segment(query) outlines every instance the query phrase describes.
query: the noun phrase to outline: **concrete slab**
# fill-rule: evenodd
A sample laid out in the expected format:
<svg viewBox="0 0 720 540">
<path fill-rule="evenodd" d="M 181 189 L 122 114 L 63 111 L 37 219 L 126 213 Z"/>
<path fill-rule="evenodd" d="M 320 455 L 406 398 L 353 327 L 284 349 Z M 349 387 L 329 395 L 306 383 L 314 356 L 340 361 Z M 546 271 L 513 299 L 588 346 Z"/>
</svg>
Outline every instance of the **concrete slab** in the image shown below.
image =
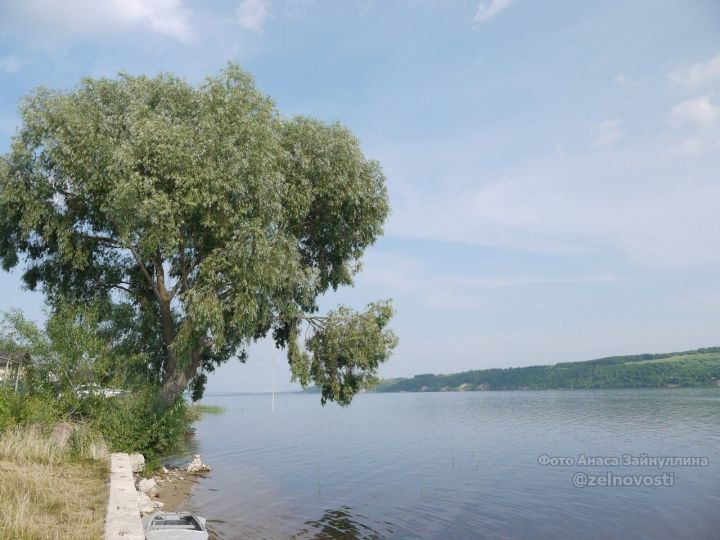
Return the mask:
<svg viewBox="0 0 720 540">
<path fill-rule="evenodd" d="M 111 456 L 110 489 L 105 526 L 105 540 L 145 540 L 140 514 L 137 502 L 137 493 L 134 483 L 129 455 L 125 453 L 113 453 Z"/>
</svg>

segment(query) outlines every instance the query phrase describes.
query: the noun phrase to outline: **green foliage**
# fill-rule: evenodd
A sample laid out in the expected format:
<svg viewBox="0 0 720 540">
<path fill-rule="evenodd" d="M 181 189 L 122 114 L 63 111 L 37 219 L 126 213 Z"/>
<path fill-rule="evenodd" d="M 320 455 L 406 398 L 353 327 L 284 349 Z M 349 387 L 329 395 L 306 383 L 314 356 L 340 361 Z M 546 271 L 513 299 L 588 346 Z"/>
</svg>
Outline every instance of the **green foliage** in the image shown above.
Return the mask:
<svg viewBox="0 0 720 540">
<path fill-rule="evenodd" d="M 50 399 L 46 394 L 30 396 L 6 390 L 0 392 L 0 433 L 17 426 L 30 425 L 51 426 L 60 421 L 71 420 L 84 423 L 90 429 L 89 433 L 99 433 L 114 451 L 139 452 L 150 458 L 157 458 L 181 444 L 188 427 L 185 404 L 182 400 L 168 408 L 161 402 L 156 389 L 136 392 L 126 396 L 109 398 L 96 396 L 77 400 L 81 407 L 74 402 L 70 410 L 66 401 Z"/>
<path fill-rule="evenodd" d="M 54 401 L 46 399 L 42 396 L 30 396 L 23 393 L 16 393 L 12 389 L 4 388 L 0 388 L 0 433 L 14 426 L 30 424 L 50 425 L 58 421 L 61 417 L 61 411 L 56 405 Z"/>
<path fill-rule="evenodd" d="M 156 458 L 176 448 L 182 441 L 188 426 L 185 402 L 181 399 L 168 408 L 160 399 L 156 390 L 150 390 L 136 392 L 131 395 L 112 398 L 104 398 L 96 404 L 91 422 L 94 427 L 100 431 L 112 449 L 116 451 L 141 453 L 149 459 Z"/>
<path fill-rule="evenodd" d="M 41 328 L 18 311 L 4 313 L 0 319 L 0 348 L 12 351 L 20 351 L 28 355 L 23 382 L 30 393 L 51 395 L 65 403 L 65 410 L 80 405 L 77 399 L 77 391 L 98 386 L 128 388 L 146 383 L 148 358 L 141 354 L 126 354 L 118 344 L 118 338 L 112 323 L 102 319 L 103 305 L 98 299 L 82 305 L 59 301 L 47 315 L 45 327 Z"/>
<path fill-rule="evenodd" d="M 23 280 L 32 290 L 41 285 L 53 306 L 67 299 L 101 302 L 118 338 L 115 347 L 135 373 L 134 358 L 146 357 L 151 372 L 148 379 L 162 385 L 162 396 L 169 406 L 190 383 L 195 400 L 202 395 L 206 373 L 236 354 L 243 358 L 246 345 L 272 331 L 279 346 L 298 336 L 298 320 L 317 309 L 316 298 L 331 288 L 351 284 L 363 252 L 380 235 L 389 211 L 385 180 L 379 164 L 365 158 L 355 137 L 345 127 L 303 117 L 283 119 L 271 100 L 257 90 L 251 77 L 232 63 L 224 71 L 195 87 L 172 75 L 85 79 L 70 93 L 38 89 L 22 101 L 21 126 L 8 155 L 0 161 L 0 264 L 7 270 L 23 262 Z M 347 362 L 323 347 L 336 347 L 336 337 L 319 335 L 306 349 L 315 357 L 307 374 L 329 390 L 323 398 L 346 401 L 373 377 L 375 368 L 390 354 L 366 346 L 351 371 L 331 381 L 338 366 L 321 366 L 322 362 Z M 369 323 L 358 325 L 379 338 L 384 337 Z M 395 341 L 380 339 L 386 347 Z"/>
<path fill-rule="evenodd" d="M 446 375 L 423 374 L 410 379 L 383 380 L 377 388 L 378 391 L 434 391 L 463 389 L 474 390 L 505 390 L 528 389 L 645 387 L 686 386 L 711 386 L 720 381 L 720 348 L 710 348 L 681 353 L 623 356 L 581 362 L 561 363 L 551 366 L 536 366 L 517 368 L 478 370 Z"/>
<path fill-rule="evenodd" d="M 169 407 L 160 400 L 158 385 L 140 379 L 140 375 L 146 371 L 147 358 L 141 355 L 127 357 L 122 354 L 123 347 L 117 345 L 118 338 L 111 325 L 99 317 L 101 306 L 93 302 L 83 306 L 57 303 L 49 314 L 44 329 L 29 321 L 19 312 L 6 313 L 0 325 L 0 343 L 4 349 L 28 354 L 28 361 L 19 393 L 10 388 L 0 389 L 0 432 L 13 426 L 32 425 L 50 426 L 61 420 L 85 424 L 95 433 L 100 433 L 114 451 L 140 452 L 153 459 L 180 444 L 188 427 L 185 404 L 180 398 Z M 128 395 L 107 398 L 101 390 L 108 386 L 125 389 Z"/>
<path fill-rule="evenodd" d="M 313 328 L 314 332 L 307 342 L 307 353 L 298 347 L 295 340 L 291 340 L 290 357 L 293 380 L 300 382 L 305 388 L 313 380 L 321 390 L 321 404 L 325 404 L 327 400 L 335 400 L 341 405 L 348 405 L 355 394 L 364 389 L 371 389 L 378 381 L 374 375 L 380 363 L 384 362 L 397 344 L 397 337 L 387 326 L 393 314 L 391 303 L 387 301 L 370 304 L 365 312 L 358 313 L 342 305 L 335 311 L 330 312 L 327 318 L 317 319 L 309 318 L 308 322 Z"/>
</svg>

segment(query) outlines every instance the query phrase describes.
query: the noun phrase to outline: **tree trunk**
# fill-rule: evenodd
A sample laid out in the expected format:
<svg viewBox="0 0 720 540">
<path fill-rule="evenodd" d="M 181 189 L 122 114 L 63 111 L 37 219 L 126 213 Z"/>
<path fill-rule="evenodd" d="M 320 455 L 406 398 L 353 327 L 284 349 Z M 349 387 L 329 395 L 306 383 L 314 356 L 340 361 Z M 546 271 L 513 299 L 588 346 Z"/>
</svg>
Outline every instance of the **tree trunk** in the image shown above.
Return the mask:
<svg viewBox="0 0 720 540">
<path fill-rule="evenodd" d="M 183 369 L 177 370 L 177 359 L 173 353 L 169 353 L 172 360 L 168 360 L 173 369 L 166 369 L 160 391 L 162 401 L 164 405 L 169 406 L 173 404 L 181 395 L 185 389 L 189 381 L 196 373 L 200 365 L 200 354 L 192 350 L 190 364 Z"/>
<path fill-rule="evenodd" d="M 167 375 L 163 381 L 160 392 L 162 401 L 164 405 L 168 406 L 172 405 L 181 394 L 182 394 L 189 379 L 185 374 L 185 372 L 179 372 L 175 372 Z"/>
</svg>

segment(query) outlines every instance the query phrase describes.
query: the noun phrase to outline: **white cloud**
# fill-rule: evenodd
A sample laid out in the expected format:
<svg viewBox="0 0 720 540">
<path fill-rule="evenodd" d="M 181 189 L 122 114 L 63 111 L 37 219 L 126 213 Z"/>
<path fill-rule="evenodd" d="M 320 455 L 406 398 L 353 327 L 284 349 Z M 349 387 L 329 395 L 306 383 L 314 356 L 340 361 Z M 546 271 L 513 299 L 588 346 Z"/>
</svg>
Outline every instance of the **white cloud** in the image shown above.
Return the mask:
<svg viewBox="0 0 720 540">
<path fill-rule="evenodd" d="M 21 2 L 8 3 L 0 8 L 0 28 L 3 33 L 13 33 L 28 39 L 39 39 L 46 43 L 55 39 L 95 33 L 111 30 L 126 30 L 132 28 L 141 28 L 182 41 L 187 41 L 193 39 L 193 33 L 188 20 L 188 13 L 183 7 L 183 0 L 66 0 L 59 2 L 52 0 L 25 0 Z"/>
<path fill-rule="evenodd" d="M 702 62 L 696 63 L 685 69 L 673 71 L 669 75 L 670 79 L 676 84 L 682 85 L 691 88 L 696 88 L 706 84 L 712 81 L 720 78 L 720 53 L 706 62 Z"/>
<path fill-rule="evenodd" d="M 246 29 L 258 32 L 262 31 L 267 15 L 267 0 L 244 0 L 236 11 L 236 16 L 238 24 L 242 27 Z"/>
<path fill-rule="evenodd" d="M 600 147 L 613 145 L 621 137 L 622 133 L 620 127 L 620 120 L 618 118 L 606 120 L 598 124 L 595 129 L 596 135 L 593 144 Z"/>
<path fill-rule="evenodd" d="M 480 23 L 485 22 L 497 15 L 511 4 L 512 0 L 483 0 L 478 7 L 474 19 L 475 21 Z"/>
<path fill-rule="evenodd" d="M 718 115 L 718 108 L 713 105 L 710 101 L 710 96 L 706 96 L 691 98 L 683 101 L 674 106 L 668 116 L 669 123 L 677 126 L 686 124 L 702 126 L 708 126 L 714 123 Z"/>
<path fill-rule="evenodd" d="M 13 73 L 17 71 L 20 67 L 20 62 L 16 57 L 12 56 L 6 57 L 0 57 L 0 70 L 4 71 L 7 73 Z"/>
<path fill-rule="evenodd" d="M 720 164 L 720 152 L 705 152 L 702 159 L 680 160 L 672 150 L 683 143 L 671 132 L 652 138 L 609 147 L 602 154 L 575 144 L 565 157 L 559 157 L 551 147 L 544 158 L 524 160 L 519 155 L 516 163 L 492 169 L 481 153 L 486 150 L 475 139 L 436 141 L 429 147 L 411 144 L 389 147 L 376 154 L 390 178 L 390 194 L 393 210 L 385 232 L 390 235 L 486 246 L 525 252 L 625 258 L 644 267 L 691 267 L 701 265 L 720 266 L 720 251 L 713 248 L 720 243 L 720 222 L 717 218 L 720 196 L 716 172 Z M 683 149 L 687 152 L 697 151 L 697 143 L 691 142 Z M 714 144 L 715 139 L 709 134 L 705 146 Z"/>
</svg>

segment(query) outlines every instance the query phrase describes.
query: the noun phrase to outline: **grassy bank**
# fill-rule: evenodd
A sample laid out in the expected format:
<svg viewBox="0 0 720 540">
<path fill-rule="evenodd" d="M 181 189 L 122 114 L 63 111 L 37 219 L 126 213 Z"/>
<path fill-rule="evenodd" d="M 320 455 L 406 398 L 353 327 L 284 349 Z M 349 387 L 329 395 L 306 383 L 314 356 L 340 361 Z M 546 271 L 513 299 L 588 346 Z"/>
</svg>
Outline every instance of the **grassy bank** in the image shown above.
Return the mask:
<svg viewBox="0 0 720 540">
<path fill-rule="evenodd" d="M 102 440 L 84 426 L 61 423 L 51 428 L 34 425 L 13 427 L 0 434 L 0 538 L 25 539 L 87 539 L 102 538 L 107 498 L 107 449 Z"/>
</svg>

